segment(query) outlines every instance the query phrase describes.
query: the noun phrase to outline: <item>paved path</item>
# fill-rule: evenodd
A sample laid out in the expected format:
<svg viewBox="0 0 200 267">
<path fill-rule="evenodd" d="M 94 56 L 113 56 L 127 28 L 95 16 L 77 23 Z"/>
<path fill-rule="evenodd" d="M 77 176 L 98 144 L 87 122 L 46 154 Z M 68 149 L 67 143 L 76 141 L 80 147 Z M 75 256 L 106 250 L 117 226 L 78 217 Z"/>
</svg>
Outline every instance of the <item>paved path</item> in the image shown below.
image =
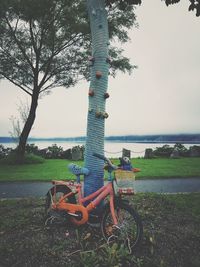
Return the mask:
<svg viewBox="0 0 200 267">
<path fill-rule="evenodd" d="M 137 192 L 146 192 L 167 193 L 200 192 L 200 178 L 196 177 L 191 178 L 187 178 L 181 179 L 182 178 L 164 179 L 140 180 L 136 180 L 134 183 L 134 187 Z M 52 186 L 51 182 L 0 182 L 0 198 L 13 198 L 34 197 L 44 197 L 48 190 Z"/>
</svg>

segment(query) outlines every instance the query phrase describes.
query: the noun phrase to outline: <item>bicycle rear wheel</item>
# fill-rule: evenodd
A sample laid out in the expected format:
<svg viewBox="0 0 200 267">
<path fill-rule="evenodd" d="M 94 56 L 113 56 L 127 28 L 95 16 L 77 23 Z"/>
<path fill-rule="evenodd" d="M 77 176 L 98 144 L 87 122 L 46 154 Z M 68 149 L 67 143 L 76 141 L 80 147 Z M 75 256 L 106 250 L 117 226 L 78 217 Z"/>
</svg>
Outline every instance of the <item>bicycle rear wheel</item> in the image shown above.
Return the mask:
<svg viewBox="0 0 200 267">
<path fill-rule="evenodd" d="M 64 224 L 69 222 L 69 219 L 66 211 L 62 210 L 60 210 L 52 209 L 52 201 L 55 203 L 57 203 L 61 197 L 71 192 L 71 189 L 68 187 L 64 185 L 56 185 L 49 190 L 46 197 L 45 210 L 45 224 L 48 225 Z M 72 195 L 65 199 L 65 201 L 69 203 L 76 204 L 76 199 L 74 195 Z"/>
<path fill-rule="evenodd" d="M 143 232 L 143 228 L 141 220 L 139 216 L 135 210 L 130 206 L 129 205 L 122 202 L 120 202 L 115 205 L 115 213 L 117 218 L 118 224 L 114 226 L 110 208 L 107 208 L 102 217 L 101 228 L 102 233 L 104 237 L 107 241 L 109 243 L 115 242 L 119 244 L 122 244 L 127 247 L 131 254 L 132 250 L 138 246 L 141 240 Z"/>
</svg>

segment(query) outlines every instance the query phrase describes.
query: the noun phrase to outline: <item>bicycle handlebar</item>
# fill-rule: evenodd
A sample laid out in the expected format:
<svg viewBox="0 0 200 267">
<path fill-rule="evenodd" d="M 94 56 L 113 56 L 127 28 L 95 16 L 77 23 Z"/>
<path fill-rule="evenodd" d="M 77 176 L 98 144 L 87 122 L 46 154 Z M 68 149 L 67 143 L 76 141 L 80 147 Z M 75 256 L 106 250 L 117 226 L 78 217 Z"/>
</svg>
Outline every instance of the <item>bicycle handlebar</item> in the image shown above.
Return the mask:
<svg viewBox="0 0 200 267">
<path fill-rule="evenodd" d="M 94 156 L 100 159 L 105 161 L 113 170 L 118 169 L 118 167 L 111 162 L 110 159 L 107 158 L 103 155 L 97 153 L 93 153 L 93 157 Z"/>
</svg>

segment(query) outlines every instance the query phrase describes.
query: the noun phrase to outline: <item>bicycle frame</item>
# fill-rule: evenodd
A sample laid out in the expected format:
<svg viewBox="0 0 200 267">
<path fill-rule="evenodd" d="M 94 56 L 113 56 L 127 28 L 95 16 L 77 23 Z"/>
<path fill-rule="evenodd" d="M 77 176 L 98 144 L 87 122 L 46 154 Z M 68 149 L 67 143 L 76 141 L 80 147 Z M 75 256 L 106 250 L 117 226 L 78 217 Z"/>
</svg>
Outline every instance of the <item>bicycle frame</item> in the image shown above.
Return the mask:
<svg viewBox="0 0 200 267">
<path fill-rule="evenodd" d="M 117 220 L 114 209 L 114 199 L 115 195 L 113 185 L 113 181 L 109 182 L 93 193 L 85 197 L 82 196 L 82 187 L 81 183 L 77 183 L 61 181 L 53 181 L 51 182 L 55 185 L 64 185 L 70 188 L 71 190 L 71 187 L 75 187 L 75 191 L 72 191 L 66 194 L 62 197 L 59 200 L 55 207 L 59 209 L 66 209 L 70 212 L 81 211 L 82 213 L 83 218 L 79 223 L 75 221 L 74 222 L 74 223 L 79 224 L 84 224 L 88 219 L 88 214 L 98 206 L 102 200 L 103 200 L 108 196 L 110 196 L 110 201 L 109 199 L 111 213 L 114 225 L 117 225 Z M 78 204 L 74 204 L 66 203 L 65 200 L 68 196 L 78 194 Z M 85 204 L 89 201 L 91 202 L 87 205 Z M 55 189 L 56 191 L 56 186 Z"/>
</svg>

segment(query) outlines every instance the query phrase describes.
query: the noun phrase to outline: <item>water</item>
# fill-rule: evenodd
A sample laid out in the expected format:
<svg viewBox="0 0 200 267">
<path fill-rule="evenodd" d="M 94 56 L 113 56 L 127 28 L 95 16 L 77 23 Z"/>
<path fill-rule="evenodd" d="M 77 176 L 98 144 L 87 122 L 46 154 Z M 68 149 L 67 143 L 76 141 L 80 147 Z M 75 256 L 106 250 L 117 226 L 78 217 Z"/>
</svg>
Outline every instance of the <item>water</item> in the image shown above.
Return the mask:
<svg viewBox="0 0 200 267">
<path fill-rule="evenodd" d="M 138 157 L 143 157 L 146 148 L 150 148 L 154 149 L 157 147 L 161 147 L 166 144 L 164 143 L 143 143 L 123 142 L 115 142 L 105 141 L 105 154 L 107 157 L 114 158 L 120 157 L 122 154 L 122 149 L 124 148 L 130 150 L 131 150 L 131 157 L 135 158 Z M 34 144 L 37 145 L 39 149 L 47 148 L 47 147 L 53 145 L 51 144 L 55 143 L 59 146 L 61 146 L 64 150 L 77 146 L 85 145 L 85 142 L 72 142 L 55 140 L 54 142 L 50 141 L 35 141 Z M 3 143 L 3 147 L 8 147 L 15 148 L 17 144 L 13 143 Z M 185 144 L 183 145 L 187 148 L 194 145 L 195 144 Z M 170 143 L 169 145 L 173 147 L 176 143 Z M 32 143 L 34 142 L 29 142 Z"/>
</svg>

